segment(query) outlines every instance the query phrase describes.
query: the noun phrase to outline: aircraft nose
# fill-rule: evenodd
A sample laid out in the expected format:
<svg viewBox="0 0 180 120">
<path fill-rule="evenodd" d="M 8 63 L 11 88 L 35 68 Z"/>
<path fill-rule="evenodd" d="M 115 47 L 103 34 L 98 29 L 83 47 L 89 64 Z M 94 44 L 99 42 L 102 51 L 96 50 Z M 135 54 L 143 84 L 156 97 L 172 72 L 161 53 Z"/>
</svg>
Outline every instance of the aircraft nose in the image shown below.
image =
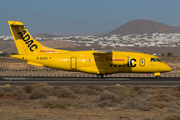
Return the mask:
<svg viewBox="0 0 180 120">
<path fill-rule="evenodd" d="M 164 71 L 168 72 L 173 70 L 172 69 L 172 68 L 166 64 L 165 68 L 164 66 Z"/>
</svg>

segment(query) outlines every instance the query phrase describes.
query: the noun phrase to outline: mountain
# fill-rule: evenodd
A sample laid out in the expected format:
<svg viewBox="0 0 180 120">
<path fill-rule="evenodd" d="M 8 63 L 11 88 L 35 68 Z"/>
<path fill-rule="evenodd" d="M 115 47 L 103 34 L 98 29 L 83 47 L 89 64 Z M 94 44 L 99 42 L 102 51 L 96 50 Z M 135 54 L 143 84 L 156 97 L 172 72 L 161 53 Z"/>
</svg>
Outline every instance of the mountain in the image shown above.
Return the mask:
<svg viewBox="0 0 180 120">
<path fill-rule="evenodd" d="M 171 26 L 161 23 L 153 21 L 147 20 L 142 20 L 138 19 L 140 20 L 134 20 L 127 23 L 108 33 L 104 34 L 105 36 L 109 36 L 115 34 L 127 35 L 130 34 L 145 34 L 143 33 L 151 34 L 156 32 L 161 33 L 180 33 L 180 27 L 175 27 Z"/>
</svg>

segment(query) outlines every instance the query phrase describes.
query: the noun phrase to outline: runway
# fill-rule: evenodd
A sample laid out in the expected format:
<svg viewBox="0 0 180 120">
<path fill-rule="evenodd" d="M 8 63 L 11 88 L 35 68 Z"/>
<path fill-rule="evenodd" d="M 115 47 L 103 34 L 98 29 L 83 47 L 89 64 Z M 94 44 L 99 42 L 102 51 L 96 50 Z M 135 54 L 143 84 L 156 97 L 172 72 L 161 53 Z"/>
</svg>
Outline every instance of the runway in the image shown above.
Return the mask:
<svg viewBox="0 0 180 120">
<path fill-rule="evenodd" d="M 165 86 L 172 85 L 180 85 L 180 78 L 178 77 L 163 77 L 159 79 L 157 79 L 153 77 L 105 77 L 101 79 L 99 79 L 95 77 L 41 77 L 23 76 L 4 76 L 0 78 L 0 85 L 7 85 L 5 84 L 24 86 L 22 85 L 31 84 L 35 84 L 38 82 L 45 82 L 50 85 L 56 86 L 73 85 L 112 85 L 118 85 L 116 84 L 125 85 L 167 85 Z"/>
</svg>

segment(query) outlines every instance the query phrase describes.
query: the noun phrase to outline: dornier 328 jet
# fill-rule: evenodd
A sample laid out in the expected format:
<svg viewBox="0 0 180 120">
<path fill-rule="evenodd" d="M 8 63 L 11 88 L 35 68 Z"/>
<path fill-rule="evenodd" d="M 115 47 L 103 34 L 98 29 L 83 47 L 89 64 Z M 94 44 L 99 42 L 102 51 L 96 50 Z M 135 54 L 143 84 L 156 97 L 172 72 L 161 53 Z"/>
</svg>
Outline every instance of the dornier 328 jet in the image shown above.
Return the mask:
<svg viewBox="0 0 180 120">
<path fill-rule="evenodd" d="M 94 74 L 97 74 L 98 79 L 99 78 L 103 78 L 104 74 L 105 75 L 116 73 L 153 73 L 157 77 L 155 78 L 160 78 L 160 73 L 165 72 L 171 71 L 172 70 L 167 64 L 162 61 L 156 56 L 151 55 L 142 53 L 117 51 L 105 50 L 78 51 L 70 51 L 54 49 L 46 47 L 42 45 L 32 37 L 25 27 L 22 22 L 14 21 L 8 21 L 11 32 L 15 43 L 19 54 L 17 55 L 11 55 L 11 57 L 17 58 L 25 61 L 29 64 L 37 66 L 44 66 L 57 69 L 71 71 L 76 71 Z"/>
</svg>

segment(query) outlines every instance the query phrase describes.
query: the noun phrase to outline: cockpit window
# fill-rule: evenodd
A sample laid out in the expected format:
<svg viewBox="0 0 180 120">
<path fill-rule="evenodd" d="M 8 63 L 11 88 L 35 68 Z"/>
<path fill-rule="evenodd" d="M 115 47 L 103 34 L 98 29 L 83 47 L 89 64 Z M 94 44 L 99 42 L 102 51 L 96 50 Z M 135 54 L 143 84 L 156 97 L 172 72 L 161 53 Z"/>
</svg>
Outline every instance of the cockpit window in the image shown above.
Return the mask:
<svg viewBox="0 0 180 120">
<path fill-rule="evenodd" d="M 151 58 L 151 62 L 156 62 L 156 58 Z"/>
<path fill-rule="evenodd" d="M 159 62 L 161 62 L 163 61 L 158 58 L 155 59 Z"/>
<path fill-rule="evenodd" d="M 163 61 L 158 58 L 151 58 L 151 62 L 161 62 Z"/>
</svg>

